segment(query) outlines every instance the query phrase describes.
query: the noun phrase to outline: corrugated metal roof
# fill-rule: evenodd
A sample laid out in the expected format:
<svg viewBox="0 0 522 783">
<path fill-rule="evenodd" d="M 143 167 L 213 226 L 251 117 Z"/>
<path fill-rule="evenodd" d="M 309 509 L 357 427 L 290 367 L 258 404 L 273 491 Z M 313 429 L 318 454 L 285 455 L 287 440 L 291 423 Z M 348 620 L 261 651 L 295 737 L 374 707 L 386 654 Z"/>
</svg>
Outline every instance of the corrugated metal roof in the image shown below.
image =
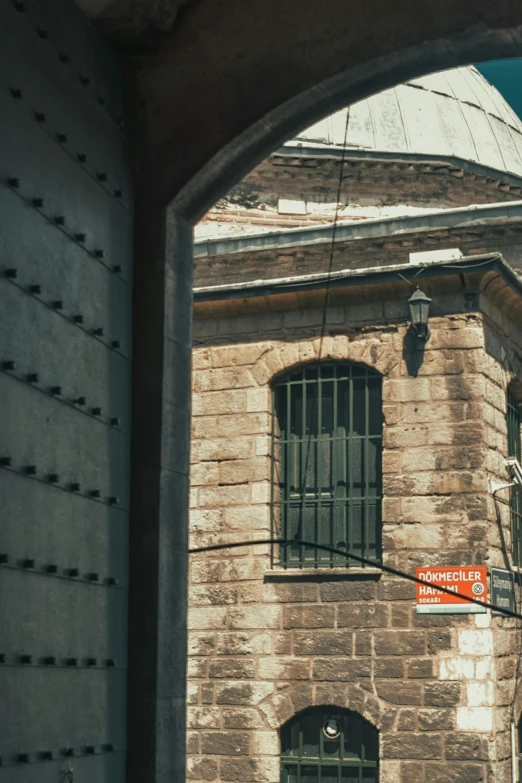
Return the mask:
<svg viewBox="0 0 522 783">
<path fill-rule="evenodd" d="M 347 112 L 348 118 L 346 148 L 389 152 L 449 156 L 476 162 L 495 169 L 522 175 L 522 122 L 500 94 L 473 66 L 453 69 L 412 80 L 352 105 L 335 113 L 312 126 L 287 143 L 290 147 L 300 143 L 303 147 L 344 147 Z"/>
</svg>

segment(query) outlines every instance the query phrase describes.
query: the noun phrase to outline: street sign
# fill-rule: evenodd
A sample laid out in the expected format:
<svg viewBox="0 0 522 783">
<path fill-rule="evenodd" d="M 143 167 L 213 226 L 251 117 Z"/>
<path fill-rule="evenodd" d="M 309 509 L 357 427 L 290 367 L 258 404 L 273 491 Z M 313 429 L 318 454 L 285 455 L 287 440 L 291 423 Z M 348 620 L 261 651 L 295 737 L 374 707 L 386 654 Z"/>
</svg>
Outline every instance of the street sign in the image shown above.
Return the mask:
<svg viewBox="0 0 522 783">
<path fill-rule="evenodd" d="M 514 573 L 510 571 L 496 568 L 491 568 L 491 603 L 496 606 L 515 612 L 515 607 Z M 493 610 L 493 615 L 502 615 L 502 612 Z"/>
<path fill-rule="evenodd" d="M 416 568 L 416 577 L 422 580 L 422 584 L 416 583 L 416 612 L 420 614 L 446 614 L 483 613 L 487 611 L 485 607 L 466 601 L 460 597 L 448 594 L 438 589 L 440 585 L 450 590 L 480 601 L 487 601 L 487 570 L 485 566 L 432 566 Z"/>
</svg>

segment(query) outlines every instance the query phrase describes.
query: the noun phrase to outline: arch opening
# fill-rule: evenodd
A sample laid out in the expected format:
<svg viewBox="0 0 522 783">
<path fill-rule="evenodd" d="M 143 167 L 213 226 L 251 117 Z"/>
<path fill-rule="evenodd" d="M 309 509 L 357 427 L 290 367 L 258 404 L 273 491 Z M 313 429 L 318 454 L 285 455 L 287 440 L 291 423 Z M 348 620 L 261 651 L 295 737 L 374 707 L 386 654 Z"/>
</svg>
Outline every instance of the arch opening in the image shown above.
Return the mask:
<svg viewBox="0 0 522 783">
<path fill-rule="evenodd" d="M 379 731 L 358 713 L 331 706 L 321 706 L 310 708 L 295 716 L 281 728 L 281 783 L 377 783 L 379 779 Z"/>
</svg>

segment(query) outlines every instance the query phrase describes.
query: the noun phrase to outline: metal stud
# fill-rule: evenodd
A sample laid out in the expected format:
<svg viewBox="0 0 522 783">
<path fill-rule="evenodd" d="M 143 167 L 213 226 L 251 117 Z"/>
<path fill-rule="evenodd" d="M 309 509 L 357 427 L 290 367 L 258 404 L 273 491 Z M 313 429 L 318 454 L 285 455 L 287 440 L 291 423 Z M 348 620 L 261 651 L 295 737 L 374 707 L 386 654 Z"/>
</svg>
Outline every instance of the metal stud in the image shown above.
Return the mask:
<svg viewBox="0 0 522 783">
<path fill-rule="evenodd" d="M 62 216 L 55 216 L 54 221 L 55 224 L 59 226 L 63 226 L 65 223 L 65 218 Z"/>
<path fill-rule="evenodd" d="M 114 577 L 108 577 L 106 580 L 107 587 L 108 586 L 115 586 L 119 583 L 118 582 Z"/>
<path fill-rule="evenodd" d="M 58 141 L 60 144 L 64 144 L 67 142 L 67 138 L 66 134 L 58 133 L 57 136 Z"/>
<path fill-rule="evenodd" d="M 101 182 L 103 182 L 107 180 L 107 176 L 106 173 L 102 172 L 98 172 L 96 175 L 97 179 Z"/>
<path fill-rule="evenodd" d="M 49 482 L 52 483 L 58 483 L 59 481 L 59 474 L 55 473 L 51 473 L 48 478 Z"/>
<path fill-rule="evenodd" d="M 25 467 L 25 471 L 26 475 L 35 475 L 37 471 L 36 470 L 36 466 L 32 465 L 30 465 Z"/>
<path fill-rule="evenodd" d="M 108 499 L 108 503 L 111 505 L 118 505 L 119 501 L 119 499 L 115 496 L 110 496 Z"/>
<path fill-rule="evenodd" d="M 56 665 L 56 657 L 54 656 L 47 656 L 45 657 L 44 657 L 43 661 L 45 665 Z"/>
<path fill-rule="evenodd" d="M 92 408 L 92 414 L 95 416 L 100 416 L 102 413 L 102 408 L 100 407 L 96 407 Z"/>
<path fill-rule="evenodd" d="M 117 417 L 111 417 L 110 422 L 111 426 L 119 426 L 120 423 L 120 419 Z"/>
<path fill-rule="evenodd" d="M 80 406 L 84 406 L 86 403 L 86 398 L 83 396 L 81 396 L 72 401 L 76 404 Z"/>
<path fill-rule="evenodd" d="M 69 485 L 69 487 L 70 491 L 75 492 L 79 492 L 81 488 L 80 483 L 76 482 L 74 482 Z"/>
<path fill-rule="evenodd" d="M 35 119 L 38 123 L 42 123 L 45 122 L 46 117 L 44 112 L 35 112 L 34 117 L 35 115 Z"/>
<path fill-rule="evenodd" d="M 35 560 L 31 558 L 27 558 L 22 561 L 22 564 L 23 568 L 32 569 L 35 567 Z"/>
<path fill-rule="evenodd" d="M 7 554 L 3 553 L 1 553 L 0 556 L 0 564 L 7 564 L 9 561 L 9 557 Z"/>
<path fill-rule="evenodd" d="M 38 208 L 42 208 L 43 206 L 43 199 L 41 198 L 33 198 L 31 201 L 33 207 Z"/>
<path fill-rule="evenodd" d="M 50 391 L 52 395 L 58 396 L 62 394 L 62 387 L 57 385 L 58 386 L 55 386 L 51 387 Z"/>
<path fill-rule="evenodd" d="M 94 573 L 89 573 L 85 576 L 87 576 L 87 580 L 93 582 L 97 582 L 99 581 L 99 577 L 98 573 L 96 573 L 92 572 Z"/>
<path fill-rule="evenodd" d="M 66 571 L 67 575 L 71 577 L 78 577 L 79 575 L 79 569 L 77 568 L 71 568 Z"/>
<path fill-rule="evenodd" d="M 11 457 L 5 457 L 5 456 L 0 458 L 0 466 L 5 467 L 10 467 L 12 463 Z"/>
<path fill-rule="evenodd" d="M 106 666 L 109 668 L 114 668 L 116 664 L 116 663 L 115 659 L 110 658 L 106 660 Z"/>
<path fill-rule="evenodd" d="M 93 489 L 92 491 L 91 489 L 90 496 L 93 498 L 99 498 L 101 497 L 101 493 L 99 489 Z"/>
<path fill-rule="evenodd" d="M 18 188 L 20 183 L 20 182 L 18 178 L 8 178 L 7 181 L 8 186 L 14 188 Z"/>
<path fill-rule="evenodd" d="M 34 295 L 42 293 L 41 292 L 41 285 L 37 284 L 35 284 L 29 286 L 29 292 Z"/>
<path fill-rule="evenodd" d="M 105 251 L 102 249 L 96 249 L 94 252 L 95 257 L 100 259 L 105 257 Z"/>
<path fill-rule="evenodd" d="M 5 270 L 5 277 L 11 279 L 16 279 L 17 277 L 17 270 L 13 268 L 10 268 Z"/>
<path fill-rule="evenodd" d="M 61 300 L 56 300 L 52 302 L 52 307 L 56 310 L 62 310 L 63 308 L 63 301 Z"/>
<path fill-rule="evenodd" d="M 114 265 L 113 268 L 113 272 L 118 274 L 122 272 L 122 266 L 120 265 Z"/>
<path fill-rule="evenodd" d="M 121 346 L 121 344 L 119 340 L 113 340 L 111 343 L 112 348 L 115 349 L 119 349 Z"/>
<path fill-rule="evenodd" d="M 88 667 L 97 666 L 97 658 L 93 657 L 89 657 L 86 662 Z"/>
<path fill-rule="evenodd" d="M 97 327 L 99 328 L 95 328 L 93 332 L 95 336 L 103 336 L 104 334 L 104 329 L 101 327 Z"/>
<path fill-rule="evenodd" d="M 31 756 L 27 753 L 21 753 L 17 754 L 17 761 L 20 763 L 29 763 L 30 757 Z"/>
<path fill-rule="evenodd" d="M 73 317 L 73 321 L 78 324 L 83 324 L 84 320 L 84 316 L 79 314 L 74 316 Z"/>
<path fill-rule="evenodd" d="M 28 382 L 32 383 L 36 383 L 39 381 L 39 377 L 38 373 L 29 373 L 27 377 Z"/>
<path fill-rule="evenodd" d="M 75 237 L 76 241 L 82 243 L 86 241 L 86 237 L 85 233 L 81 232 L 76 234 L 75 233 Z"/>
<path fill-rule="evenodd" d="M 2 369 L 5 371 L 11 371 L 15 369 L 15 362 L 12 360 L 9 360 L 2 362 Z"/>
<path fill-rule="evenodd" d="M 78 664 L 78 659 L 73 657 L 66 659 L 66 665 L 72 667 L 76 667 Z M 73 754 L 68 754 L 71 755 Z"/>
<path fill-rule="evenodd" d="M 91 744 L 89 744 L 85 746 L 85 754 L 88 755 L 94 755 L 95 753 L 95 746 Z"/>
<path fill-rule="evenodd" d="M 77 153 L 77 158 L 80 163 L 86 163 L 87 161 L 87 155 L 83 154 L 84 153 L 79 153 L 78 155 Z"/>
<path fill-rule="evenodd" d="M 22 92 L 20 89 L 16 88 L 12 88 L 10 91 L 12 97 L 16 99 L 21 99 L 22 97 Z"/>
<path fill-rule="evenodd" d="M 46 573 L 51 574 L 56 574 L 58 571 L 58 566 L 55 564 L 48 564 L 45 568 Z"/>
<path fill-rule="evenodd" d="M 19 662 L 24 665 L 33 663 L 32 662 L 32 655 L 28 654 L 23 654 L 19 656 Z"/>
</svg>

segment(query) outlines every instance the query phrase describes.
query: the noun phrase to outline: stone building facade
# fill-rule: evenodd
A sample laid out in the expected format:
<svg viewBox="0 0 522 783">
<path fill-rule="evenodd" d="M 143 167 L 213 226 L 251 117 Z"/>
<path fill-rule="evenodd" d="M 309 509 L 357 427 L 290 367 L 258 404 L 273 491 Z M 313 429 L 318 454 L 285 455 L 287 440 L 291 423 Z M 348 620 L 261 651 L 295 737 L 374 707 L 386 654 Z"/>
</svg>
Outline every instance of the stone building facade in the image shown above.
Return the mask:
<svg viewBox="0 0 522 783">
<path fill-rule="evenodd" d="M 519 396 L 522 377 L 522 288 L 515 273 L 493 249 L 499 221 L 485 215 L 468 230 L 483 232 L 474 255 L 418 265 L 373 240 L 360 237 L 357 262 L 352 263 L 349 232 L 334 245 L 316 234 L 308 245 L 305 232 L 251 239 L 241 233 L 215 238 L 214 259 L 205 238 L 194 307 L 191 547 L 244 542 L 244 546 L 190 556 L 188 772 L 189 780 L 246 783 L 436 783 L 506 783 L 512 779 L 512 724 L 518 725 L 522 701 L 517 691 L 519 638 L 515 619 L 491 614 L 417 614 L 414 583 L 382 571 L 380 563 L 413 574 L 418 566 L 469 565 L 518 569 L 513 547 L 509 489 L 492 495 L 491 480 L 507 481 L 504 460 L 508 455 L 507 394 Z M 276 389 L 296 373 L 316 372 L 325 367 L 327 379 L 341 367 L 378 377 L 379 450 L 374 450 L 377 517 L 371 517 L 378 533 L 369 563 L 315 556 L 314 563 L 277 544 L 255 543 L 281 534 L 280 427 Z M 426 343 L 411 332 L 407 302 L 413 277 L 432 300 Z M 444 231 L 455 230 L 453 205 L 448 205 L 445 228 L 421 230 L 432 251 L 446 249 Z M 405 246 L 403 224 L 381 227 L 405 254 L 419 249 L 418 234 Z M 287 275 L 281 274 L 281 252 L 298 259 Z M 509 231 L 516 227 L 518 204 L 505 215 Z M 357 536 L 347 550 L 359 555 L 368 551 Z M 327 272 L 330 245 L 338 260 L 334 274 Z M 231 224 L 238 217 L 230 199 Z M 244 243 L 231 254 L 230 242 Z M 341 546 L 333 535 L 322 540 Z"/>
</svg>

